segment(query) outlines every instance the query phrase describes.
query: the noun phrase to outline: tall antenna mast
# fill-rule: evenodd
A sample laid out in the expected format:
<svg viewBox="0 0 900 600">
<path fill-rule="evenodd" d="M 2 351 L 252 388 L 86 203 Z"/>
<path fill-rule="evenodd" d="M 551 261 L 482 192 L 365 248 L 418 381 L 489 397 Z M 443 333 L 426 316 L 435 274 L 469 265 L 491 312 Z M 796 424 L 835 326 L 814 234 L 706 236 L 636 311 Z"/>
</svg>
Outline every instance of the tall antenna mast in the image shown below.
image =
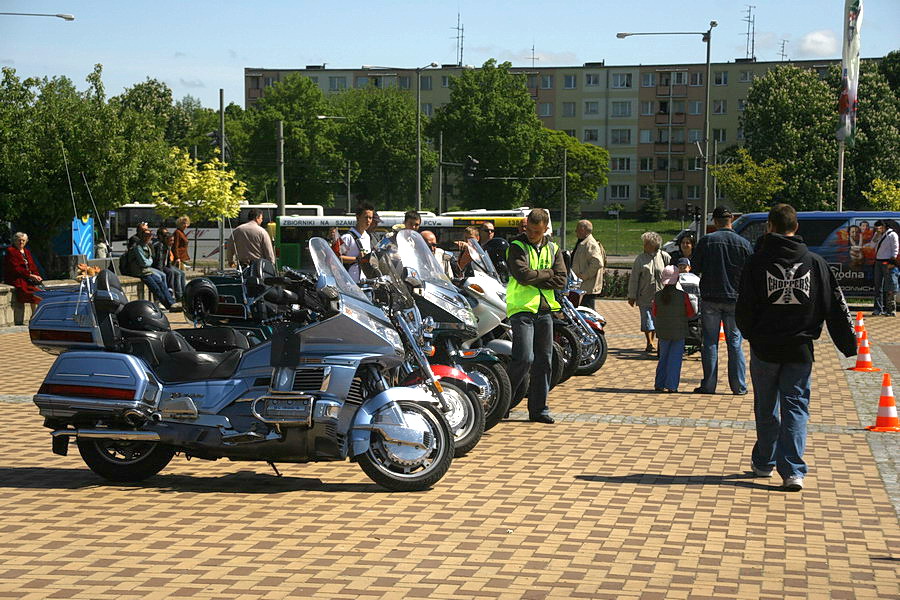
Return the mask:
<svg viewBox="0 0 900 600">
<path fill-rule="evenodd" d="M 535 47 L 534 42 L 531 49 L 532 53 L 531 56 L 532 68 L 533 70 L 535 66 L 535 61 L 541 59 L 538 57 L 536 57 L 535 51 Z"/>
<path fill-rule="evenodd" d="M 757 7 L 753 5 L 746 5 L 747 9 L 747 14 L 742 20 L 747 23 L 746 43 L 745 58 L 750 59 L 755 58 L 755 17 L 753 14 L 753 10 Z"/>
<path fill-rule="evenodd" d="M 790 41 L 782 38 L 781 43 L 781 47 L 780 54 L 782 61 L 787 61 L 786 45 Z"/>
<path fill-rule="evenodd" d="M 461 24 L 460 13 L 457 13 L 457 24 L 455 28 L 451 28 L 456 31 L 456 41 L 457 45 L 456 50 L 456 57 L 457 65 L 461 67 L 463 63 L 463 49 L 464 29 Z"/>
</svg>

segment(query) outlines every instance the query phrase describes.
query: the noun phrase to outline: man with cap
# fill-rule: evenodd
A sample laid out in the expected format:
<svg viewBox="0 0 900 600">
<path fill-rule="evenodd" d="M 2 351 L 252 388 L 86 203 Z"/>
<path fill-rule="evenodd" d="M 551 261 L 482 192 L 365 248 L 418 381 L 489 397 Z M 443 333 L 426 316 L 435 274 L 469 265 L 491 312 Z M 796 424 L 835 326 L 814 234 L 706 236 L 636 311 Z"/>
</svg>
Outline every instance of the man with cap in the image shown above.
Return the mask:
<svg viewBox="0 0 900 600">
<path fill-rule="evenodd" d="M 701 349 L 703 376 L 700 386 L 694 389 L 694 393 L 712 394 L 716 392 L 718 373 L 718 339 L 721 323 L 724 329 L 728 354 L 728 379 L 731 392 L 735 395 L 747 395 L 745 362 L 742 346 L 742 336 L 735 323 L 735 310 L 742 268 L 752 253 L 751 244 L 732 229 L 733 215 L 726 206 L 717 206 L 713 212 L 713 220 L 717 230 L 702 237 L 698 243 L 691 258 L 692 270 L 700 275 L 700 312 L 703 342 Z"/>
</svg>

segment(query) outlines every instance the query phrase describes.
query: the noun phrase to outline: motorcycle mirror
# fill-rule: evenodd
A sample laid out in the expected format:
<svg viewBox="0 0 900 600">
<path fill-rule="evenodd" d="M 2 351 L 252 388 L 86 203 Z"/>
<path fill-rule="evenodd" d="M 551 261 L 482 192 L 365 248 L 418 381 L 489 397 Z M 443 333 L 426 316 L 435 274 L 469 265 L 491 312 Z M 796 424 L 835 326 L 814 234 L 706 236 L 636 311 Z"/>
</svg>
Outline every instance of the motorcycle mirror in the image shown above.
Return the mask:
<svg viewBox="0 0 900 600">
<path fill-rule="evenodd" d="M 422 282 L 417 271 L 408 267 L 404 267 L 402 276 L 404 281 L 409 285 L 414 288 L 422 287 Z"/>
<path fill-rule="evenodd" d="M 339 298 L 340 294 L 337 288 L 331 285 L 326 285 L 319 290 L 320 294 L 329 300 L 335 300 Z"/>
</svg>

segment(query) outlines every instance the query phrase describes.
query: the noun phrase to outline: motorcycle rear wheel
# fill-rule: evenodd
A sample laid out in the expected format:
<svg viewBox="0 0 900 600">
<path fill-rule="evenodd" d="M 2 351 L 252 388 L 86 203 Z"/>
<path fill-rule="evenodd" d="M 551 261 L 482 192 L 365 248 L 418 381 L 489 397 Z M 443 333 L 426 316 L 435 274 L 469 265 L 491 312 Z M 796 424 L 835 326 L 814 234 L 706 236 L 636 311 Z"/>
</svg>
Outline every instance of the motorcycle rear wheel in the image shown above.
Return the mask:
<svg viewBox="0 0 900 600">
<path fill-rule="evenodd" d="M 444 398 L 451 404 L 451 411 L 445 415 L 454 437 L 455 452 L 454 456 L 458 458 L 465 455 L 474 448 L 482 437 L 485 427 L 485 417 L 484 408 L 480 400 L 452 381 L 443 379 L 439 382 L 443 389 Z"/>
<path fill-rule="evenodd" d="M 606 340 L 605 335 L 597 334 L 598 342 L 591 345 L 590 349 L 586 352 L 582 352 L 582 359 L 575 371 L 575 375 L 580 376 L 585 376 L 593 374 L 603 366 L 608 354 L 608 344 Z"/>
<path fill-rule="evenodd" d="M 129 441 L 102 439 L 77 439 L 77 445 L 82 458 L 93 472 L 110 481 L 123 482 L 138 482 L 157 474 L 171 461 L 175 453 L 174 448 L 155 442 Z"/>
<path fill-rule="evenodd" d="M 478 363 L 466 366 L 466 370 L 476 372 L 488 381 L 488 398 L 484 407 L 485 419 L 484 429 L 486 431 L 494 427 L 506 414 L 510 407 L 512 392 L 511 383 L 505 368 L 501 363 L 484 364 Z"/>
<path fill-rule="evenodd" d="M 563 324 L 555 324 L 553 334 L 555 342 L 559 345 L 562 350 L 562 354 L 561 358 L 563 359 L 562 371 L 559 383 L 563 383 L 573 376 L 581 361 L 581 346 L 578 337 L 571 328 Z"/>
<path fill-rule="evenodd" d="M 359 456 L 359 464 L 366 475 L 379 485 L 393 491 L 418 491 L 430 488 L 445 475 L 450 466 L 454 453 L 454 440 L 448 424 L 438 408 L 428 404 L 406 401 L 397 402 L 405 416 L 421 419 L 426 424 L 431 440 L 428 456 L 416 465 L 405 465 L 393 460 L 388 452 L 380 435 L 374 432 L 369 450 Z"/>
</svg>

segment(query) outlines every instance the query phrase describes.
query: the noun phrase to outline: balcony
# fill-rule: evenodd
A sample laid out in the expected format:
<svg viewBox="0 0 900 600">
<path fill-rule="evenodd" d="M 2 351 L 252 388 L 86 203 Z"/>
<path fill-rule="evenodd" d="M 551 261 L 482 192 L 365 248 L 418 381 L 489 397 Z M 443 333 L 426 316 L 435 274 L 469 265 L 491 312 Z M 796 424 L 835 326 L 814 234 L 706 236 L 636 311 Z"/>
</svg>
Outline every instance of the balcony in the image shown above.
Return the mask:
<svg viewBox="0 0 900 600">
<path fill-rule="evenodd" d="M 654 153 L 670 153 L 669 143 L 667 142 L 654 142 Z M 685 151 L 685 144 L 682 142 L 677 143 L 672 141 L 671 146 L 671 153 L 675 154 L 677 153 L 682 155 Z"/>
<path fill-rule="evenodd" d="M 667 172 L 668 174 L 668 181 L 683 181 L 685 177 L 685 174 L 683 170 L 677 170 L 673 168 L 670 172 L 664 169 L 658 169 L 654 171 L 654 181 L 667 181 Z"/>
<path fill-rule="evenodd" d="M 669 85 L 659 84 L 656 88 L 656 95 L 659 97 L 683 97 L 687 96 L 687 86 L 682 84 Z"/>
<path fill-rule="evenodd" d="M 655 124 L 660 125 L 669 125 L 669 119 L 671 116 L 671 125 L 683 125 L 686 120 L 686 115 L 682 112 L 670 114 L 664 113 L 657 113 L 655 116 Z"/>
</svg>

